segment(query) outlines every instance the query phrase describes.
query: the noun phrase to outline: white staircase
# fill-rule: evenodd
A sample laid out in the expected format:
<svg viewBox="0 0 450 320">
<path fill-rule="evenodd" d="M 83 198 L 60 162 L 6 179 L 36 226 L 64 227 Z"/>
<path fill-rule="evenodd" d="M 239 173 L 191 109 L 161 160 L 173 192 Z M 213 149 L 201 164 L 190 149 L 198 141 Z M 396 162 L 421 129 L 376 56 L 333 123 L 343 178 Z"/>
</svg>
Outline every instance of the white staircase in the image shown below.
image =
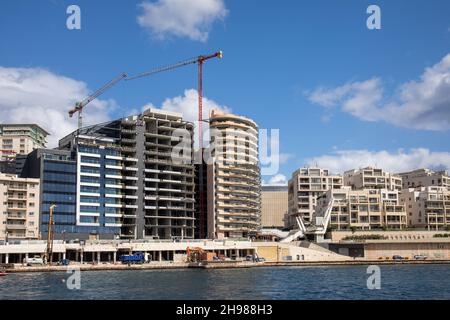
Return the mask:
<svg viewBox="0 0 450 320">
<path fill-rule="evenodd" d="M 310 233 L 318 235 L 323 235 L 326 233 L 331 217 L 331 213 L 333 208 L 334 202 L 334 198 L 330 199 L 330 200 L 323 216 L 317 216 L 313 225 L 309 228 L 308 227 L 307 233 Z"/>
<path fill-rule="evenodd" d="M 291 230 L 288 235 L 284 238 L 279 241 L 282 243 L 286 243 L 291 242 L 296 240 L 300 237 L 303 238 L 306 231 L 306 228 L 301 218 L 297 216 L 296 218 L 297 224 L 299 228 L 294 230 Z"/>
</svg>

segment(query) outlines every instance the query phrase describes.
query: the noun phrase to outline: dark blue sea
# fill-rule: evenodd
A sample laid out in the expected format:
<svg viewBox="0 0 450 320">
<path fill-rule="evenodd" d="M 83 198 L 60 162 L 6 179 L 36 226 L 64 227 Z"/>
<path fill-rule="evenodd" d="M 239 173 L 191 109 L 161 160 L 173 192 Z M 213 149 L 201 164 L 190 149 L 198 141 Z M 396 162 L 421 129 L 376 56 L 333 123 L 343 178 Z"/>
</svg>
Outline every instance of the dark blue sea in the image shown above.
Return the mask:
<svg viewBox="0 0 450 320">
<path fill-rule="evenodd" d="M 450 265 L 390 265 L 380 267 L 380 289 L 371 290 L 367 289 L 367 266 L 313 267 L 285 267 L 211 270 L 197 269 L 174 270 L 110 271 L 85 271 L 80 273 L 80 289 L 68 289 L 67 284 L 70 275 L 63 272 L 53 273 L 25 273 L 10 274 L 5 277 L 0 277 L 0 299 L 153 299 L 302 299 L 450 299 Z"/>
</svg>

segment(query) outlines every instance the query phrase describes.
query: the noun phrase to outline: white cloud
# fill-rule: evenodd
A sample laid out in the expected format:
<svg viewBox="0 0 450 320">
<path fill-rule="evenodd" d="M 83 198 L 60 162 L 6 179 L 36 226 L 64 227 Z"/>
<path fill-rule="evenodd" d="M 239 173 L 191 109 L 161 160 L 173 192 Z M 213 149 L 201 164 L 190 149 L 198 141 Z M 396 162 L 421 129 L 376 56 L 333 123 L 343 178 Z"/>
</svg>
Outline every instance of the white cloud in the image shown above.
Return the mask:
<svg viewBox="0 0 450 320">
<path fill-rule="evenodd" d="M 317 166 L 329 169 L 332 173 L 342 173 L 347 170 L 356 169 L 368 166 L 373 166 L 381 168 L 391 172 L 403 172 L 413 170 L 420 168 L 445 169 L 450 169 L 450 152 L 434 152 L 424 148 L 417 148 L 406 151 L 401 149 L 393 153 L 386 151 L 352 150 L 342 150 L 334 151 L 330 154 L 307 159 L 306 163 L 311 166 Z"/>
<path fill-rule="evenodd" d="M 197 124 L 198 120 L 198 95 L 197 90 L 193 89 L 186 89 L 183 96 L 177 96 L 172 98 L 168 98 L 164 100 L 161 106 L 157 107 L 150 103 L 146 105 L 142 108 L 144 110 L 150 108 L 156 108 L 168 111 L 177 112 L 182 114 L 184 120 Z M 231 109 L 229 107 L 225 106 L 219 104 L 213 100 L 203 97 L 202 104 L 202 111 L 203 119 L 208 119 L 211 110 L 217 110 L 221 111 L 225 113 L 231 113 Z M 204 137 L 207 138 L 206 132 L 208 127 L 207 123 L 203 123 Z M 195 134 L 195 142 L 197 142 L 198 136 L 197 127 L 196 125 Z"/>
<path fill-rule="evenodd" d="M 309 100 L 315 104 L 325 107 L 328 111 L 334 107 L 340 106 L 341 110 L 365 121 L 383 121 L 397 126 L 416 129 L 442 131 L 450 129 L 450 54 L 447 54 L 440 62 L 425 70 L 419 80 L 413 80 L 402 84 L 392 97 L 386 97 L 383 93 L 383 85 L 381 79 L 375 78 L 360 82 L 351 82 L 338 87 L 329 89 L 321 87 L 308 94 Z"/>
<path fill-rule="evenodd" d="M 286 176 L 282 174 L 276 174 L 270 178 L 269 182 L 265 183 L 267 182 L 263 181 L 262 185 L 287 185 L 288 183 Z"/>
<path fill-rule="evenodd" d="M 140 26 L 146 28 L 156 37 L 162 39 L 169 35 L 181 37 L 186 37 L 190 39 L 204 42 L 207 40 L 213 23 L 218 20 L 222 20 L 226 17 L 228 13 L 223 0 L 158 0 L 154 2 L 142 2 L 140 6 L 143 12 L 137 19 Z"/>
<path fill-rule="evenodd" d="M 53 73 L 47 70 L 39 68 L 8 68 L 0 67 L 0 118 L 3 123 L 35 123 L 41 126 L 52 135 L 48 138 L 50 147 L 55 147 L 60 138 L 76 129 L 77 125 L 77 117 L 69 118 L 68 111 L 79 101 L 88 96 L 90 92 L 84 82 L 79 81 Z M 97 99 L 91 102 L 84 114 L 83 125 L 98 123 L 109 120 L 108 111 L 115 107 L 115 102 Z"/>
<path fill-rule="evenodd" d="M 294 155 L 287 153 L 280 153 L 279 156 L 279 160 L 280 164 L 284 164 L 286 163 L 293 158 L 294 158 Z"/>
</svg>

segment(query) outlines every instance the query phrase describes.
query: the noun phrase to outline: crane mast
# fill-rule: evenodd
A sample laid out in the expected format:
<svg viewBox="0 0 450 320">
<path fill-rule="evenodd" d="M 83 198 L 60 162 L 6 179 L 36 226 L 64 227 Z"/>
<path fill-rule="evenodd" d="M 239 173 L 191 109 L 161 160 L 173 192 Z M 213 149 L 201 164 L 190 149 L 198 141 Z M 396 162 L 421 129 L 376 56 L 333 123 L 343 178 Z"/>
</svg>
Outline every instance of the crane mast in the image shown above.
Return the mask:
<svg viewBox="0 0 450 320">
<path fill-rule="evenodd" d="M 203 144 L 203 73 L 203 65 L 208 59 L 217 58 L 221 59 L 223 56 L 223 51 L 218 51 L 209 55 L 201 55 L 197 57 L 181 61 L 177 63 L 156 68 L 152 70 L 135 75 L 126 79 L 128 81 L 137 79 L 153 75 L 159 73 L 172 70 L 181 67 L 192 64 L 198 64 L 198 135 L 199 157 L 200 162 L 199 173 L 199 212 L 200 218 L 205 217 L 204 198 L 206 192 L 204 187 Z"/>
</svg>

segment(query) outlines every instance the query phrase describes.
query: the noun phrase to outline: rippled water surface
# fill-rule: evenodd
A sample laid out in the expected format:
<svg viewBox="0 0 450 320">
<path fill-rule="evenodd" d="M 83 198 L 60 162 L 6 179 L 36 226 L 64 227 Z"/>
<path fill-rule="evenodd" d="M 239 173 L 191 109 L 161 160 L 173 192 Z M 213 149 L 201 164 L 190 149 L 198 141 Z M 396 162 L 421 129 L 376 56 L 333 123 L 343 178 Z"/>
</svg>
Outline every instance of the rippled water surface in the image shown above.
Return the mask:
<svg viewBox="0 0 450 320">
<path fill-rule="evenodd" d="M 107 271 L 81 272 L 81 290 L 68 290 L 65 281 L 70 275 L 62 272 L 56 273 L 42 273 L 10 274 L 5 277 L 0 277 L 0 299 L 450 299 L 450 265 L 424 265 L 408 266 L 401 265 L 397 266 L 381 266 L 381 290 L 368 290 L 366 284 L 368 276 L 366 266 L 316 267 L 264 268 L 209 270 L 192 269 L 180 270 Z"/>
</svg>

